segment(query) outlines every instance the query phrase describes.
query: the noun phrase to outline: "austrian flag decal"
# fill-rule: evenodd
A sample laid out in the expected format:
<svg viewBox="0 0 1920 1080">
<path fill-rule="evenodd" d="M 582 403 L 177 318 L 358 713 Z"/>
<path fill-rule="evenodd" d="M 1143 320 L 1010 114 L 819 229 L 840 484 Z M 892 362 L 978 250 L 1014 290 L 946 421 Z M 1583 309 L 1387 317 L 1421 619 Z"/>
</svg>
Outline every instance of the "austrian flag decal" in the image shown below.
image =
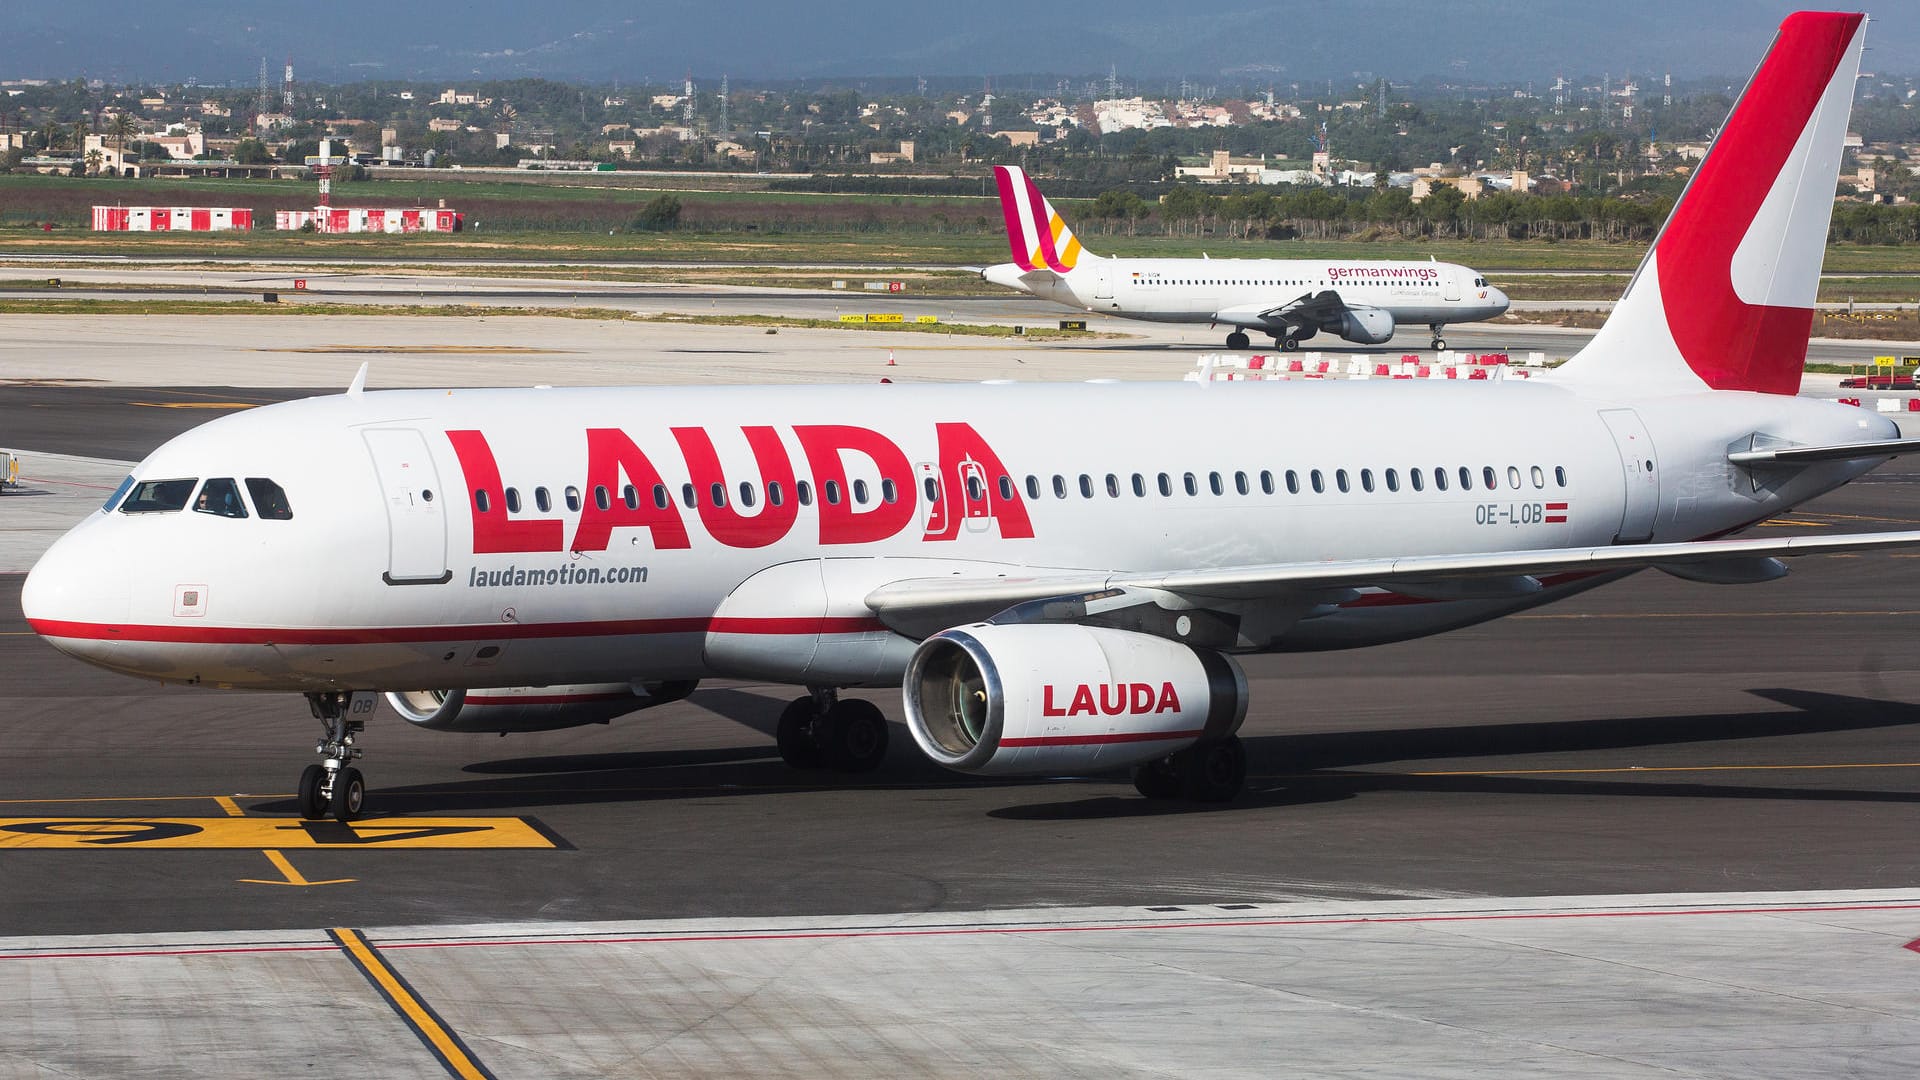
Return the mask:
<svg viewBox="0 0 1920 1080">
<path fill-rule="evenodd" d="M 1545 523 L 1564 523 L 1568 521 L 1568 514 L 1569 504 L 1565 502 L 1549 502 L 1544 505 L 1545 514 L 1543 519 Z"/>
</svg>

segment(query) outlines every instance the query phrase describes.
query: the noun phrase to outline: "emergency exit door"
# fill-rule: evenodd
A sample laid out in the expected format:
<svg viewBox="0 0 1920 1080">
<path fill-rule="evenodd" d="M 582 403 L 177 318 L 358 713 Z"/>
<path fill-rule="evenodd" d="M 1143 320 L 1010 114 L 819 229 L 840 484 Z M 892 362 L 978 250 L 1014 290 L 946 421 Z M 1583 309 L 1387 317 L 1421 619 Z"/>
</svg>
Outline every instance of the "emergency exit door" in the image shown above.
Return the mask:
<svg viewBox="0 0 1920 1080">
<path fill-rule="evenodd" d="M 1622 520 L 1614 542 L 1618 544 L 1642 543 L 1651 539 L 1660 500 L 1656 451 L 1645 427 L 1632 409 L 1601 410 L 1600 415 L 1607 425 L 1620 455 L 1624 494 Z"/>
<path fill-rule="evenodd" d="M 447 564 L 445 509 L 448 500 L 438 481 L 436 469 L 421 432 L 413 429 L 370 429 L 362 432 L 379 480 L 389 525 L 389 562 L 384 578 L 389 585 L 443 584 L 452 579 Z"/>
</svg>

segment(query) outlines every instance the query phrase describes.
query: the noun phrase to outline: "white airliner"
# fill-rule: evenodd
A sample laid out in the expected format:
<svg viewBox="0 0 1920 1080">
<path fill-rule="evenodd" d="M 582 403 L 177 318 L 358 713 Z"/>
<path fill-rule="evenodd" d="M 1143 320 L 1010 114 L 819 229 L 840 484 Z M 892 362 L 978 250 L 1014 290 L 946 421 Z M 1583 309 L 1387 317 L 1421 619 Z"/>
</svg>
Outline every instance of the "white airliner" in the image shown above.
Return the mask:
<svg viewBox="0 0 1920 1080">
<path fill-rule="evenodd" d="M 167 442 L 38 562 L 21 594 L 29 624 L 57 648 L 99 666 L 161 681 L 306 693 L 325 733 L 299 789 L 303 814 L 353 818 L 365 792 L 355 742 L 381 691 L 409 722 L 450 731 L 525 731 L 592 723 L 683 696 L 704 677 L 770 680 L 807 688 L 779 719 L 779 751 L 794 765 L 871 769 L 887 748 L 880 710 L 839 690 L 901 685 L 913 740 L 941 765 L 987 775 L 1055 775 L 1131 767 L 1146 796 L 1224 801 L 1242 789 L 1247 685 L 1234 654 L 1356 647 L 1432 634 L 1545 604 L 1649 567 L 1695 581 L 1764 582 L 1787 572 L 1778 557 L 1920 543 L 1920 532 L 1724 539 L 1919 447 L 1876 413 L 1796 396 L 1861 43 L 1863 15 L 1792 15 L 1602 332 L 1560 372 L 1534 381 L 537 389 L 344 393 L 232 414 Z"/>
<path fill-rule="evenodd" d="M 994 167 L 1013 261 L 984 268 L 985 280 L 1077 309 L 1147 321 L 1229 325 L 1226 347 L 1237 350 L 1249 348 L 1248 329 L 1271 336 L 1278 347 L 1289 351 L 1323 331 L 1354 343 L 1377 346 L 1391 339 L 1398 324 L 1428 325 L 1435 350 L 1445 348 L 1444 325 L 1492 319 L 1508 311 L 1509 299 L 1472 268 L 1441 262 L 1317 259 L 1113 258 L 1086 251 L 1064 220 L 1019 167 Z"/>
</svg>

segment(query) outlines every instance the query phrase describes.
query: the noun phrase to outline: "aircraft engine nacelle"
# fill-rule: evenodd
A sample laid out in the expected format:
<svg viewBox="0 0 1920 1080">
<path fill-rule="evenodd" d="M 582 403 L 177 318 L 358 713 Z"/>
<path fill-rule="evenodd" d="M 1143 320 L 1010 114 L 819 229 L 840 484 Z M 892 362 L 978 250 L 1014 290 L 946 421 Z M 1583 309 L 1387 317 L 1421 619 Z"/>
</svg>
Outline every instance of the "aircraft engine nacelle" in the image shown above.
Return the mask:
<svg viewBox="0 0 1920 1080">
<path fill-rule="evenodd" d="M 403 719 L 420 727 L 434 730 L 476 733 L 536 732 L 606 722 L 631 712 L 686 698 L 698 683 L 692 681 L 637 684 L 624 683 L 436 691 L 386 692 L 386 700 Z"/>
<path fill-rule="evenodd" d="M 1379 344 L 1387 342 L 1394 335 L 1395 325 L 1392 314 L 1384 309 L 1370 308 L 1351 308 L 1341 314 L 1337 323 L 1337 332 L 1342 339 L 1359 344 Z"/>
<path fill-rule="evenodd" d="M 1002 776 L 1078 773 L 1123 767 L 1167 756 L 1203 739 L 1223 739 L 1239 728 L 1248 706 L 1247 681 L 1237 662 L 1222 654 L 1141 633 L 1107 628 L 1053 624 L 979 624 L 940 632 L 922 643 L 911 660 L 903 684 L 907 723 L 919 747 L 938 764 L 961 772 Z"/>
</svg>

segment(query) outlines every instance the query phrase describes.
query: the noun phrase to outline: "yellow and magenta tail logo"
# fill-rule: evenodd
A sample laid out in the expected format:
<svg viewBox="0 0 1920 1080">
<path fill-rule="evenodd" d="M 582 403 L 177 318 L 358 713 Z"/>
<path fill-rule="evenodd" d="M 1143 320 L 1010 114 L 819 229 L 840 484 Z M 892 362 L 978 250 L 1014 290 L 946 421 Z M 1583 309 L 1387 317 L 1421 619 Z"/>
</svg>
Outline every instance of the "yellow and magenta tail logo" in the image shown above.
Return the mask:
<svg viewBox="0 0 1920 1080">
<path fill-rule="evenodd" d="M 1020 168 L 996 165 L 995 174 L 1013 262 L 1024 271 L 1046 268 L 1062 275 L 1075 268 L 1082 249 L 1070 228 Z"/>
</svg>

